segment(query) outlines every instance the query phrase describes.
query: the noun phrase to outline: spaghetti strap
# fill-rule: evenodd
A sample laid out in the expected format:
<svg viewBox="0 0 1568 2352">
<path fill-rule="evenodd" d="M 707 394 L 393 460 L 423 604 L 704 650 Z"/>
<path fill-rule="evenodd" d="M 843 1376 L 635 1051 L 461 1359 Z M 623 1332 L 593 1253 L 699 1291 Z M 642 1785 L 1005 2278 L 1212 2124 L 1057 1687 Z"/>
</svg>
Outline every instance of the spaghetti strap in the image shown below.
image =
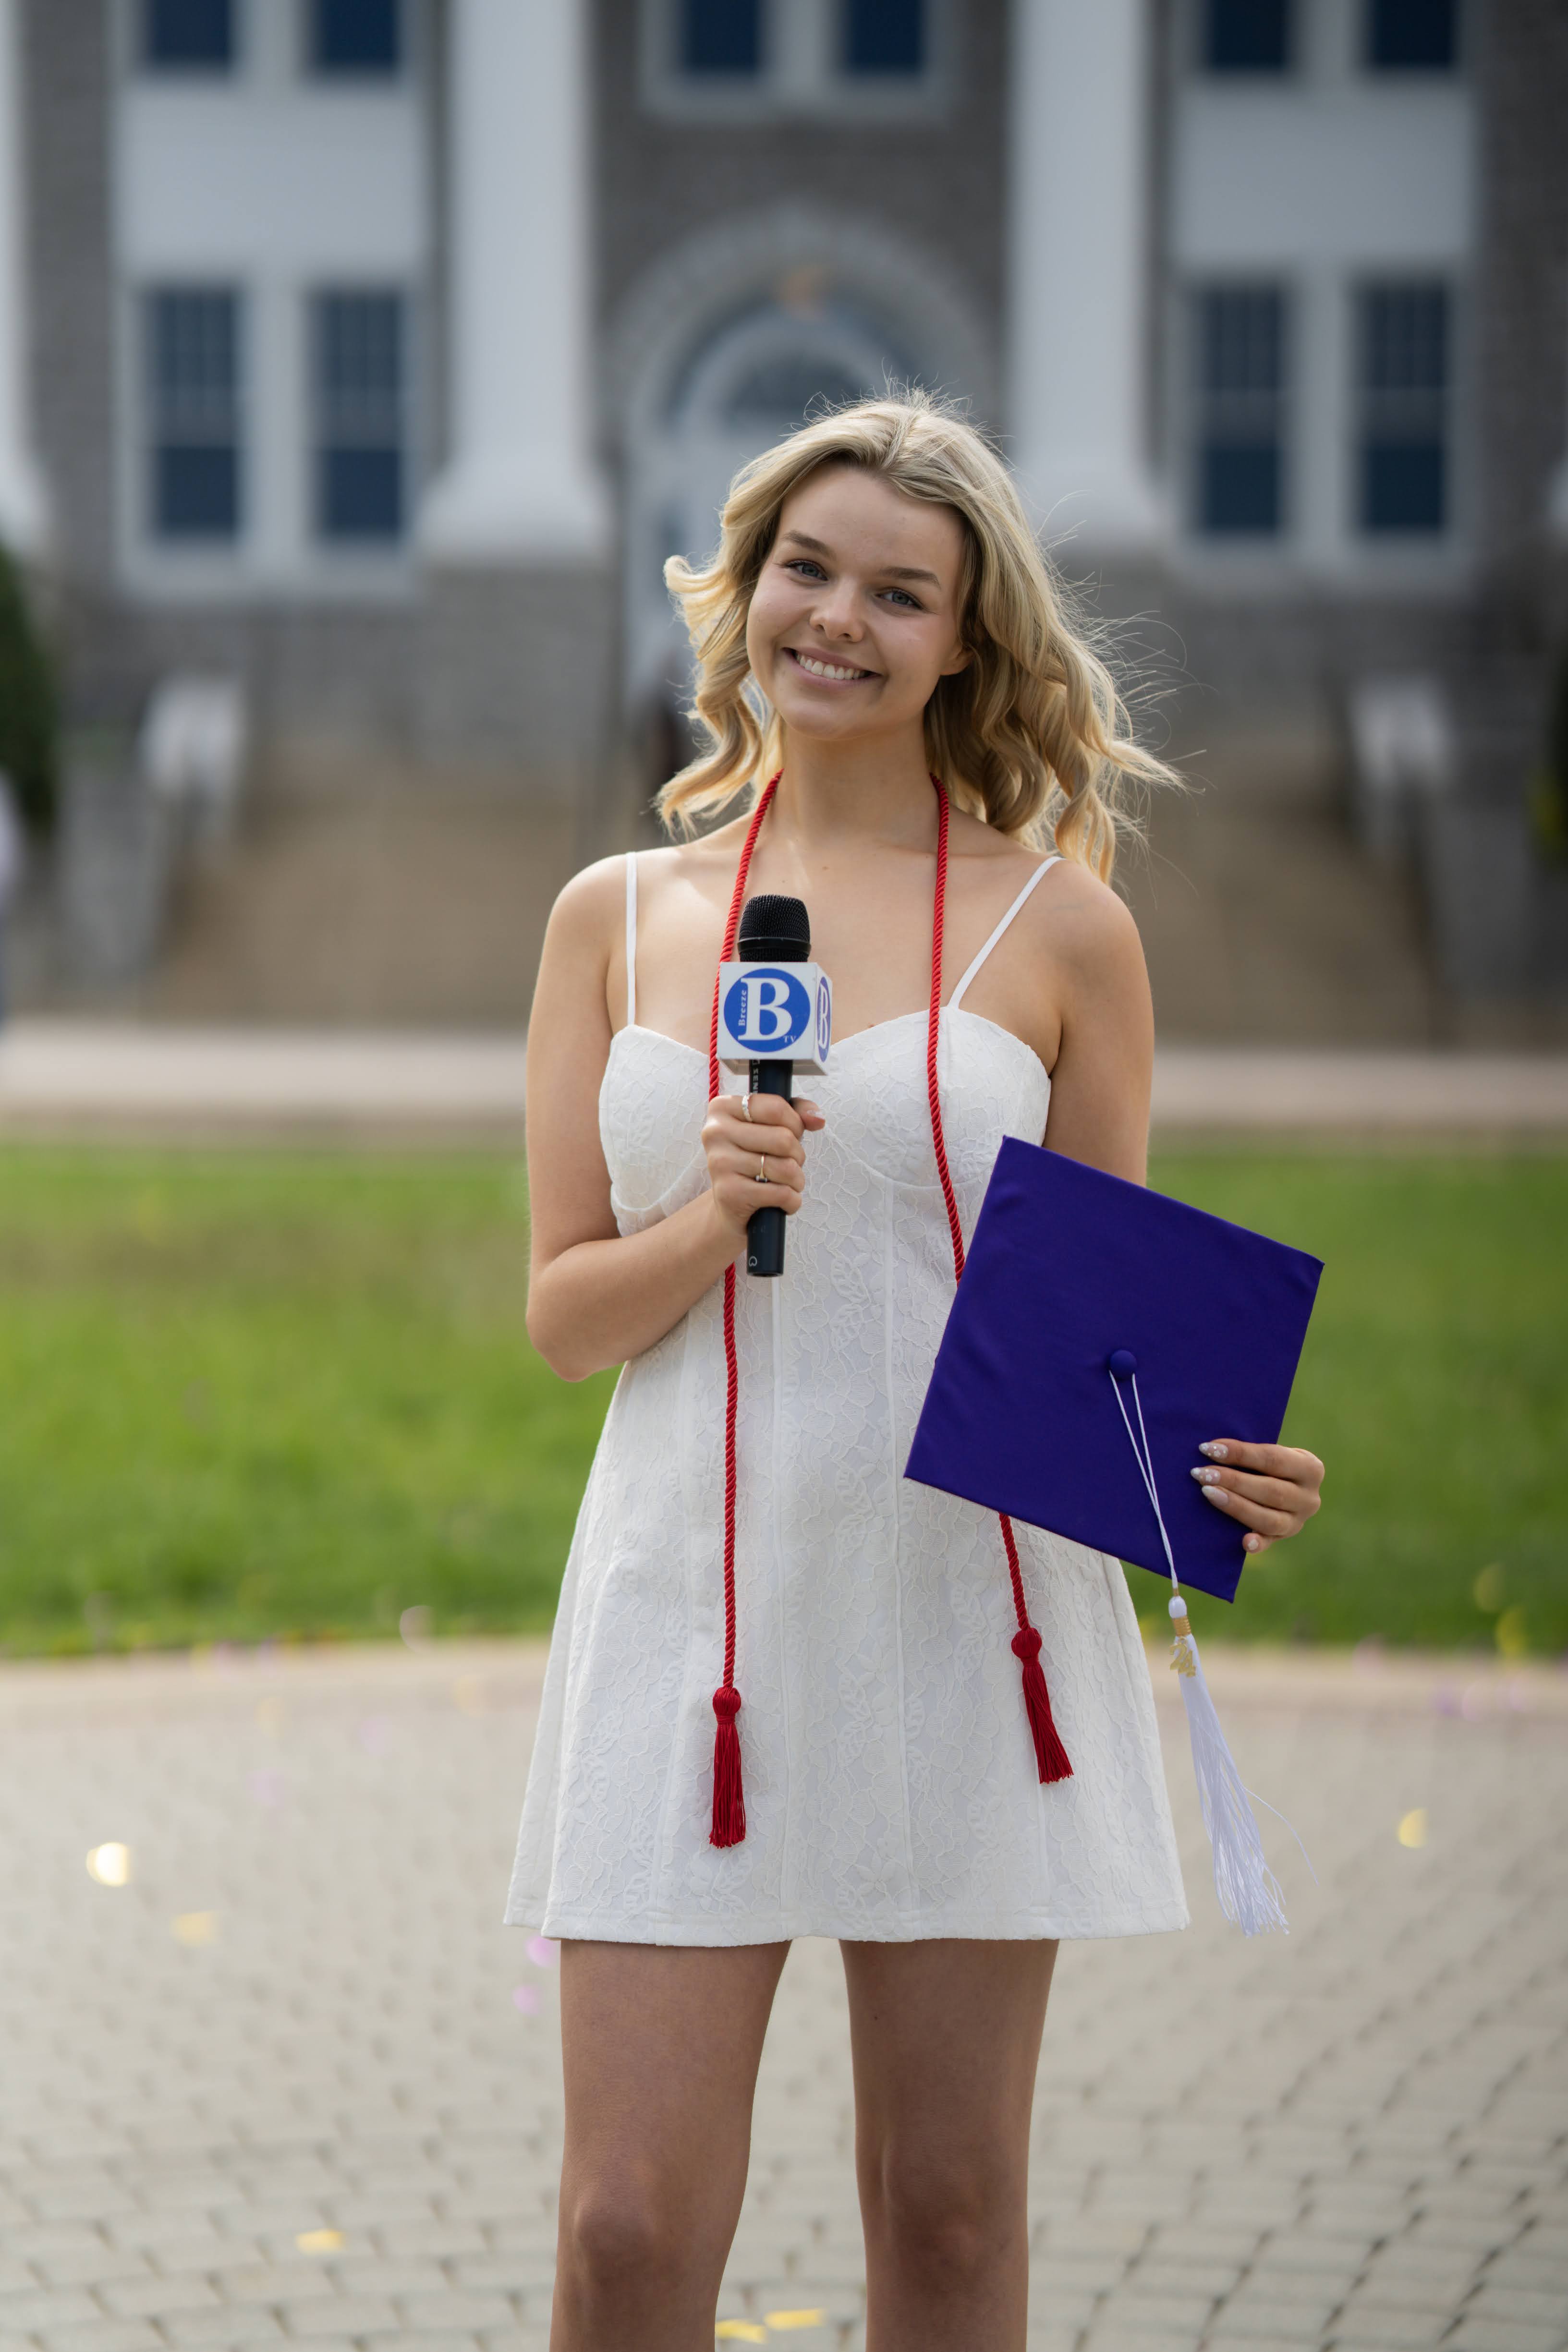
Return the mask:
<svg viewBox="0 0 1568 2352">
<path fill-rule="evenodd" d="M 637 886 L 637 859 L 636 852 L 626 855 L 626 1026 L 636 1026 Z"/>
<path fill-rule="evenodd" d="M 963 974 L 948 1000 L 947 1010 L 957 1010 L 965 992 L 985 961 L 1047 872 L 1062 859 L 1054 854 L 1046 858 L 1035 870 L 1025 886 L 984 944 Z"/>
</svg>

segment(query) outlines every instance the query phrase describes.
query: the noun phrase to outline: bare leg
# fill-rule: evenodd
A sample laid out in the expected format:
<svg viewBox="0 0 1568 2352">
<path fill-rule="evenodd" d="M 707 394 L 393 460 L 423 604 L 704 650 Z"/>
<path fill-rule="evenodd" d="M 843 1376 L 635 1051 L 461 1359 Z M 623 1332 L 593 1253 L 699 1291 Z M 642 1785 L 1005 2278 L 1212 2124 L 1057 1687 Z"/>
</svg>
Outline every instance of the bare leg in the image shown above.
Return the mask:
<svg viewBox="0 0 1568 2352">
<path fill-rule="evenodd" d="M 788 1948 L 786 1943 L 721 1949 L 568 1942 L 562 1944 L 562 1999 L 566 2120 L 552 2352 L 711 2352 L 717 2299 L 746 2179 L 754 2084 L 769 2012 Z"/>
<path fill-rule="evenodd" d="M 849 1999 L 857 2114 L 857 2160 L 868 2263 L 868 2352 L 1021 2352 L 1026 2334 L 1028 2257 L 1026 2201 L 1030 2112 L 1056 1943 L 951 1940 L 898 1944 L 847 1943 L 842 1947 Z"/>
</svg>

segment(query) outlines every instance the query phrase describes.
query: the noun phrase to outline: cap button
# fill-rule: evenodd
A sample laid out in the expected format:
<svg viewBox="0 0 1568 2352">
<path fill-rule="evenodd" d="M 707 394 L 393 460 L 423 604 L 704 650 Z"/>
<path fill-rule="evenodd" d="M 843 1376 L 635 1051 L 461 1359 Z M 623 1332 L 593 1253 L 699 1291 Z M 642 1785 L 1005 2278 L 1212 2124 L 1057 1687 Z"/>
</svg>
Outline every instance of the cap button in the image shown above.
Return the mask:
<svg viewBox="0 0 1568 2352">
<path fill-rule="evenodd" d="M 1121 1382 L 1133 1379 L 1138 1368 L 1136 1356 L 1125 1349 L 1119 1349 L 1111 1353 L 1109 1359 L 1109 1370 L 1112 1376 Z"/>
</svg>

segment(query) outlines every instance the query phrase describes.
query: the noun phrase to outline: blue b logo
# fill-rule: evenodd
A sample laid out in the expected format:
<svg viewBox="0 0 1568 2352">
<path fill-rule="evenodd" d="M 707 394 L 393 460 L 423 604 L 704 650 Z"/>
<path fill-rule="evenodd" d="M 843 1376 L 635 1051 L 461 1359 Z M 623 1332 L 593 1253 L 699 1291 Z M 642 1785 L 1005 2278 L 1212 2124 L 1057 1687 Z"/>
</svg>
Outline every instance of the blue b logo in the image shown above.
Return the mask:
<svg viewBox="0 0 1568 2352">
<path fill-rule="evenodd" d="M 812 1028 L 814 1010 L 805 988 L 785 969 L 758 966 L 732 983 L 725 995 L 723 1009 L 725 1027 L 741 1045 L 758 1058 L 787 1058 L 796 1042 Z"/>
</svg>

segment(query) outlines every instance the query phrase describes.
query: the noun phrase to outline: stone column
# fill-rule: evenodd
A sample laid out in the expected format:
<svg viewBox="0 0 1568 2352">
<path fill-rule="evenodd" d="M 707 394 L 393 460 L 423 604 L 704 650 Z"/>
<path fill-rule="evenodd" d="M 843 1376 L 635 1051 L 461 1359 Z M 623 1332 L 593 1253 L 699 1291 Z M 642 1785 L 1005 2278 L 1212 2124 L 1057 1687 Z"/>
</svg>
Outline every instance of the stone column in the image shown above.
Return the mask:
<svg viewBox="0 0 1568 2352">
<path fill-rule="evenodd" d="M 0 0 L 0 541 L 25 555 L 40 550 L 45 528 L 44 497 L 31 437 L 28 391 L 28 300 L 26 266 L 23 69 L 17 0 Z"/>
<path fill-rule="evenodd" d="M 1161 503 L 1150 471 L 1145 418 L 1151 288 L 1147 247 L 1151 148 L 1148 0 L 1014 0 L 1010 141 L 1008 415 L 1015 463 L 1033 512 L 1052 539 L 1076 527 L 1079 544 L 1094 549 L 1146 549 L 1162 536 Z"/>
<path fill-rule="evenodd" d="M 451 241 L 449 260 L 450 461 L 425 500 L 420 539 L 436 562 L 457 566 L 595 559 L 607 544 L 607 504 L 591 454 L 586 7 L 583 0 L 453 0 L 449 125 Z"/>
</svg>

